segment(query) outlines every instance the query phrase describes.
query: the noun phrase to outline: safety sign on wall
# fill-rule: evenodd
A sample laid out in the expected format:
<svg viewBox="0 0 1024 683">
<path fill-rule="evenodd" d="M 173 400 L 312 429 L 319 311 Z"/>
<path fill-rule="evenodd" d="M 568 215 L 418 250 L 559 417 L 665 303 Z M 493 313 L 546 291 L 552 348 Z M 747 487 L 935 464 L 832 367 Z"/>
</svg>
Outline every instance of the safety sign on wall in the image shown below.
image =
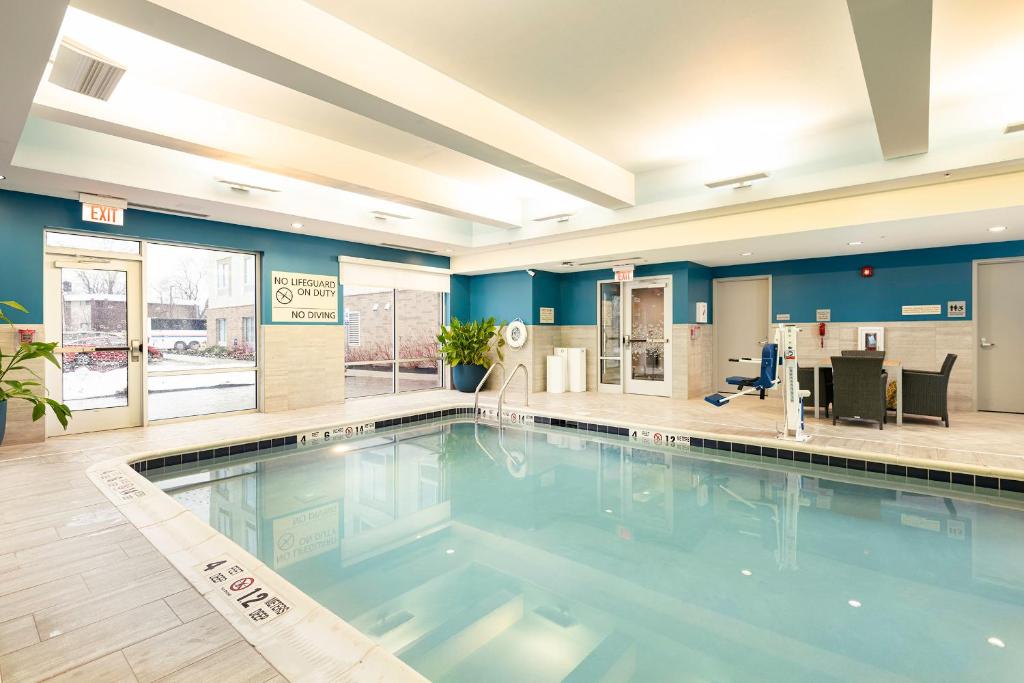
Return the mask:
<svg viewBox="0 0 1024 683">
<path fill-rule="evenodd" d="M 321 323 L 338 321 L 338 277 L 332 276 L 273 271 L 271 281 L 272 321 L 286 323 Z"/>
</svg>

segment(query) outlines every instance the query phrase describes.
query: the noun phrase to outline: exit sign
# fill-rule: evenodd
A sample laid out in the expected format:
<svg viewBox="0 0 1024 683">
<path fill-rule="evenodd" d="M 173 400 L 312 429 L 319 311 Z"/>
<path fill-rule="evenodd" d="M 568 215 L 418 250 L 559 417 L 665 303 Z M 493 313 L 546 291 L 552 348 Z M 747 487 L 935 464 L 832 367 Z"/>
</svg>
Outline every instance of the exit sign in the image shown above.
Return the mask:
<svg viewBox="0 0 1024 683">
<path fill-rule="evenodd" d="M 82 203 L 82 220 L 89 222 L 120 226 L 124 225 L 124 210 L 120 208 L 116 207 L 87 203 Z"/>
<path fill-rule="evenodd" d="M 624 282 L 625 281 L 632 281 L 634 278 L 634 266 L 630 263 L 625 265 L 619 265 L 613 266 L 613 269 L 616 281 Z"/>
</svg>

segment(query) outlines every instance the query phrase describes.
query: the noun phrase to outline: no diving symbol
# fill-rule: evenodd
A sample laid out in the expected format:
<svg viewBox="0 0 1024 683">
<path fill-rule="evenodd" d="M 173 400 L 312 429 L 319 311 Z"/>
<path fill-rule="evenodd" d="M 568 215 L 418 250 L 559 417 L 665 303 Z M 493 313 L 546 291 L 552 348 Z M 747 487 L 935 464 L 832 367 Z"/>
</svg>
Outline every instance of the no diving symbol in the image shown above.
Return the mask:
<svg viewBox="0 0 1024 683">
<path fill-rule="evenodd" d="M 236 581 L 229 586 L 232 591 L 239 591 L 249 587 L 254 583 L 254 579 L 250 577 L 246 577 Z"/>
<path fill-rule="evenodd" d="M 294 534 L 290 533 L 286 533 L 280 538 L 278 542 L 278 546 L 279 550 L 283 551 L 287 551 L 291 549 L 294 545 L 295 539 Z"/>
<path fill-rule="evenodd" d="M 278 303 L 286 305 L 291 303 L 294 295 L 290 288 L 286 287 L 280 287 L 275 292 L 275 298 Z"/>
</svg>

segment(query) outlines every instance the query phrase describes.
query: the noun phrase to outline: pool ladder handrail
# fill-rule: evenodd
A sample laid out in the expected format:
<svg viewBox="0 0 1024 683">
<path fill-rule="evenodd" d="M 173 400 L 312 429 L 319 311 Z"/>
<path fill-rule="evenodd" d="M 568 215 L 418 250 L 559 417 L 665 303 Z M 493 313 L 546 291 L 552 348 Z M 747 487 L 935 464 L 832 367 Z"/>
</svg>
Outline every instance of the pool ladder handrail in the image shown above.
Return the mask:
<svg viewBox="0 0 1024 683">
<path fill-rule="evenodd" d="M 510 383 L 515 377 L 518 370 L 522 369 L 525 375 L 524 394 L 524 405 L 529 406 L 529 390 L 530 386 L 529 379 L 529 372 L 527 366 L 522 363 L 518 363 L 503 384 L 499 392 L 497 406 L 498 420 L 500 429 L 502 422 L 502 408 L 505 393 Z"/>
<path fill-rule="evenodd" d="M 505 379 L 506 371 L 504 364 L 499 361 L 495 361 L 487 370 L 474 392 L 474 408 L 473 412 L 475 421 L 479 421 L 479 394 L 493 370 L 498 366 L 501 370 L 501 380 L 503 384 Z"/>
</svg>

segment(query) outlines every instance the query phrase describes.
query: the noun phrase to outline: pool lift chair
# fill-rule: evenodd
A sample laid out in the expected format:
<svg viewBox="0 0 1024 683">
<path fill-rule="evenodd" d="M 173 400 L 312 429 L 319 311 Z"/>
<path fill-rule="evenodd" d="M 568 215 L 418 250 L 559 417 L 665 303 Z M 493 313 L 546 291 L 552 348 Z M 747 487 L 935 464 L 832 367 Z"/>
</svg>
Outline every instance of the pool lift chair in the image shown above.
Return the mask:
<svg viewBox="0 0 1024 683">
<path fill-rule="evenodd" d="M 754 377 L 742 376 L 731 376 L 726 378 L 726 383 L 739 389 L 736 393 L 727 395 L 716 393 L 705 397 L 705 401 L 717 407 L 722 407 L 740 397 L 756 393 L 762 401 L 767 392 L 782 384 L 783 389 L 784 427 L 778 432 L 778 438 L 805 442 L 811 437 L 804 432 L 803 399 L 810 395 L 810 391 L 799 388 L 796 346 L 799 327 L 780 324 L 775 331 L 774 342 L 764 345 L 760 359 L 746 357 L 730 358 L 730 362 L 760 364 L 760 374 Z M 782 366 L 782 378 L 777 372 Z M 780 359 L 780 347 L 783 353 Z"/>
</svg>

